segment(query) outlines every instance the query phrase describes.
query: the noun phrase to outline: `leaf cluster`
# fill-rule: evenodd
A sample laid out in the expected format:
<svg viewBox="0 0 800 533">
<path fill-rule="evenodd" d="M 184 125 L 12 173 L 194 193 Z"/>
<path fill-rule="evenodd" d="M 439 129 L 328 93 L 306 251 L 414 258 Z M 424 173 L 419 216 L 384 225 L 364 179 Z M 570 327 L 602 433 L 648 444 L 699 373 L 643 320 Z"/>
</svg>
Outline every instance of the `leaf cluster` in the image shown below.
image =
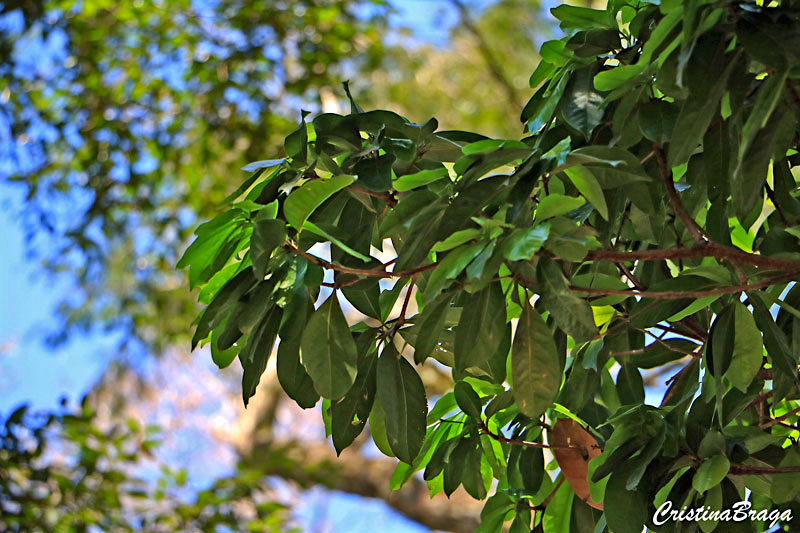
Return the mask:
<svg viewBox="0 0 800 533">
<path fill-rule="evenodd" d="M 227 211 L 202 226 L 182 261 L 207 308 L 198 320 L 194 343 L 209 342 L 216 362 L 224 367 L 238 355 L 244 370 L 244 401 L 252 395 L 278 336 L 278 376 L 285 391 L 305 408 L 319 399 L 337 451 L 351 444 L 367 423 L 378 449 L 401 460 L 391 484 L 396 488 L 421 470 L 433 493 L 463 488 L 476 499 L 487 499 L 480 531 L 498 531 L 511 519 L 510 531 L 663 531 L 764 530 L 762 523 L 652 523 L 653 512 L 663 502 L 722 510 L 747 496 L 757 509 L 798 509 L 797 426 L 800 340 L 800 192 L 798 182 L 798 13 L 796 3 L 638 2 L 614 0 L 603 10 L 563 5 L 552 11 L 568 36 L 544 43 L 530 86 L 538 88 L 522 112 L 526 136 L 520 140 L 493 139 L 464 131 L 438 131 L 435 119 L 418 126 L 389 111 L 364 111 L 353 101 L 350 115 L 319 114 L 285 139 L 286 159 L 257 162 Z M 418 367 L 448 367 L 456 386 L 429 409 Z M 545 466 L 542 448 L 571 449 Z M 560 437 L 563 418 L 573 420 L 571 438 Z M 362 316 L 353 324 L 342 311 L 352 307 Z M 662 388 L 645 390 L 671 373 Z"/>
</svg>

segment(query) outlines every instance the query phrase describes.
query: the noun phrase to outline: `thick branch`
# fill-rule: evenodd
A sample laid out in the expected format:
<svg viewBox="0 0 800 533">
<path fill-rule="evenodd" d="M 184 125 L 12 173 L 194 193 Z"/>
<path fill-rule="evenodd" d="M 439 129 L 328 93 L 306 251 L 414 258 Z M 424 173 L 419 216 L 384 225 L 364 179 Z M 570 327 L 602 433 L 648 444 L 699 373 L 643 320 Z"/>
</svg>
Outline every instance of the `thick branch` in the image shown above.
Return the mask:
<svg viewBox="0 0 800 533">
<path fill-rule="evenodd" d="M 449 0 L 459 12 L 461 21 L 464 27 L 473 35 L 477 42 L 481 53 L 487 65 L 492 76 L 503 88 L 507 96 L 508 102 L 512 107 L 515 113 L 519 113 L 522 109 L 518 100 L 518 96 L 513 85 L 505 75 L 499 62 L 492 51 L 482 33 L 472 20 L 470 16 L 467 8 L 461 0 Z"/>
<path fill-rule="evenodd" d="M 320 441 L 303 441 L 280 444 L 267 444 L 257 445 L 245 460 L 245 464 L 256 468 L 265 473 L 293 481 L 304 487 L 320 485 L 330 489 L 382 500 L 407 517 L 434 530 L 470 533 L 479 526 L 482 503 L 469 497 L 465 492 L 458 490 L 448 500 L 442 493 L 431 499 L 425 481 L 413 476 L 400 490 L 391 491 L 389 481 L 398 461 L 386 458 L 369 458 L 348 447 L 338 458 L 328 442 Z"/>
</svg>

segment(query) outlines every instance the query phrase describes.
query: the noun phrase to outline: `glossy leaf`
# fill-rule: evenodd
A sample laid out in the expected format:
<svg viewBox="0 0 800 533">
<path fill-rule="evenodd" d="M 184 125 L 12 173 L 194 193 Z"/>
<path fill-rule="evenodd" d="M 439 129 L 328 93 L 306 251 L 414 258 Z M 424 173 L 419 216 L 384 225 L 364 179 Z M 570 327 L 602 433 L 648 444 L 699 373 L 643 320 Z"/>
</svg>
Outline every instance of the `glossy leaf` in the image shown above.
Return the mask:
<svg viewBox="0 0 800 533">
<path fill-rule="evenodd" d="M 356 346 L 335 294 L 332 294 L 309 318 L 301 339 L 300 354 L 302 363 L 311 378 L 318 393 L 325 398 L 334 400 L 343 396 L 354 383 L 357 373 L 357 357 Z"/>
<path fill-rule="evenodd" d="M 386 434 L 392 451 L 402 461 L 411 464 L 421 449 L 425 434 L 427 410 L 427 402 L 423 384 L 418 374 L 407 360 L 397 354 L 396 350 L 389 344 L 383 350 L 377 364 L 377 393 L 385 413 Z"/>
<path fill-rule="evenodd" d="M 521 412 L 533 419 L 537 419 L 551 406 L 557 395 L 561 385 L 561 366 L 551 331 L 539 314 L 525 301 L 516 330 L 512 347 L 511 363 L 514 397 Z"/>
</svg>

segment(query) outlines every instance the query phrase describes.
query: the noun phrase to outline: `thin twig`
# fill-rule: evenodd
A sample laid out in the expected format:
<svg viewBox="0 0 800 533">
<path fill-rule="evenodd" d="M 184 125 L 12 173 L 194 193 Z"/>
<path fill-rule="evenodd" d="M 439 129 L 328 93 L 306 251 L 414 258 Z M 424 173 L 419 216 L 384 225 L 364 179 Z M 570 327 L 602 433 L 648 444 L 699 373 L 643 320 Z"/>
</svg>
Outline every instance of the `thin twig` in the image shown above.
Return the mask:
<svg viewBox="0 0 800 533">
<path fill-rule="evenodd" d="M 392 328 L 391 335 L 393 335 L 404 325 L 406 318 L 406 314 L 411 295 L 413 291 L 416 281 L 416 276 L 414 276 L 411 281 L 407 289 L 402 306 L 400 314 L 396 322 Z"/>
<path fill-rule="evenodd" d="M 665 299 L 669 300 L 693 298 L 700 298 L 711 296 L 737 293 L 743 291 L 756 290 L 768 287 L 782 281 L 791 280 L 800 275 L 800 270 L 776 276 L 756 283 L 714 289 L 695 291 L 645 291 L 623 290 L 597 289 L 584 287 L 570 286 L 570 290 L 588 294 L 628 296 L 655 299 Z"/>
<path fill-rule="evenodd" d="M 599 250 L 588 251 L 585 260 L 596 260 L 620 262 L 628 262 L 640 260 L 649 261 L 672 260 L 709 257 L 724 259 L 742 264 L 746 264 L 763 268 L 786 271 L 800 270 L 800 260 L 771 257 L 758 254 L 745 252 L 741 250 L 713 243 L 685 248 L 641 250 L 633 251 Z"/>
<path fill-rule="evenodd" d="M 349 267 L 335 264 L 312 255 L 298 248 L 290 243 L 286 243 L 284 248 L 324 268 L 344 273 L 357 275 L 365 277 L 377 277 L 381 278 L 398 277 L 412 277 L 419 273 L 436 267 L 438 263 L 434 263 L 415 268 L 411 270 L 394 272 L 386 271 L 385 268 L 394 263 L 394 260 L 382 265 L 381 268 L 371 269 L 362 269 Z"/>
<path fill-rule="evenodd" d="M 797 413 L 800 412 L 800 407 L 798 407 L 781 416 L 759 425 L 759 429 L 765 429 L 777 424 L 783 421 Z"/>
<path fill-rule="evenodd" d="M 545 449 L 575 449 L 581 451 L 585 454 L 589 452 L 583 446 L 559 445 L 552 445 L 535 442 L 509 438 L 492 432 L 484 422 L 480 427 L 481 432 L 482 432 L 491 438 L 499 442 L 527 447 Z"/>
<path fill-rule="evenodd" d="M 663 179 L 669 200 L 676 215 L 683 223 L 692 239 L 697 245 L 705 245 L 711 241 L 704 235 L 702 230 L 688 213 L 682 204 L 679 196 L 675 188 L 673 176 L 666 162 L 663 151 L 660 146 L 654 144 L 653 148 L 660 172 Z"/>
</svg>

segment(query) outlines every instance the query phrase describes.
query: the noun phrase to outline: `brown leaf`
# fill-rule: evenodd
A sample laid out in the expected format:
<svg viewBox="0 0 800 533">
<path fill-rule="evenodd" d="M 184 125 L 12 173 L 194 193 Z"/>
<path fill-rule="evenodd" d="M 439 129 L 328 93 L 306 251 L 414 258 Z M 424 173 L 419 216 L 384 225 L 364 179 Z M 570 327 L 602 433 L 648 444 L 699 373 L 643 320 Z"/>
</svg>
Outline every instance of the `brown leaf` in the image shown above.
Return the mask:
<svg viewBox="0 0 800 533">
<path fill-rule="evenodd" d="M 590 497 L 588 478 L 588 466 L 590 460 L 600 455 L 602 451 L 596 440 L 576 422 L 570 419 L 559 419 L 549 433 L 549 444 L 554 446 L 551 450 L 564 476 L 576 495 L 587 504 L 599 510 L 603 509 L 603 502 L 594 502 Z M 573 448 L 565 448 L 569 445 Z"/>
</svg>

